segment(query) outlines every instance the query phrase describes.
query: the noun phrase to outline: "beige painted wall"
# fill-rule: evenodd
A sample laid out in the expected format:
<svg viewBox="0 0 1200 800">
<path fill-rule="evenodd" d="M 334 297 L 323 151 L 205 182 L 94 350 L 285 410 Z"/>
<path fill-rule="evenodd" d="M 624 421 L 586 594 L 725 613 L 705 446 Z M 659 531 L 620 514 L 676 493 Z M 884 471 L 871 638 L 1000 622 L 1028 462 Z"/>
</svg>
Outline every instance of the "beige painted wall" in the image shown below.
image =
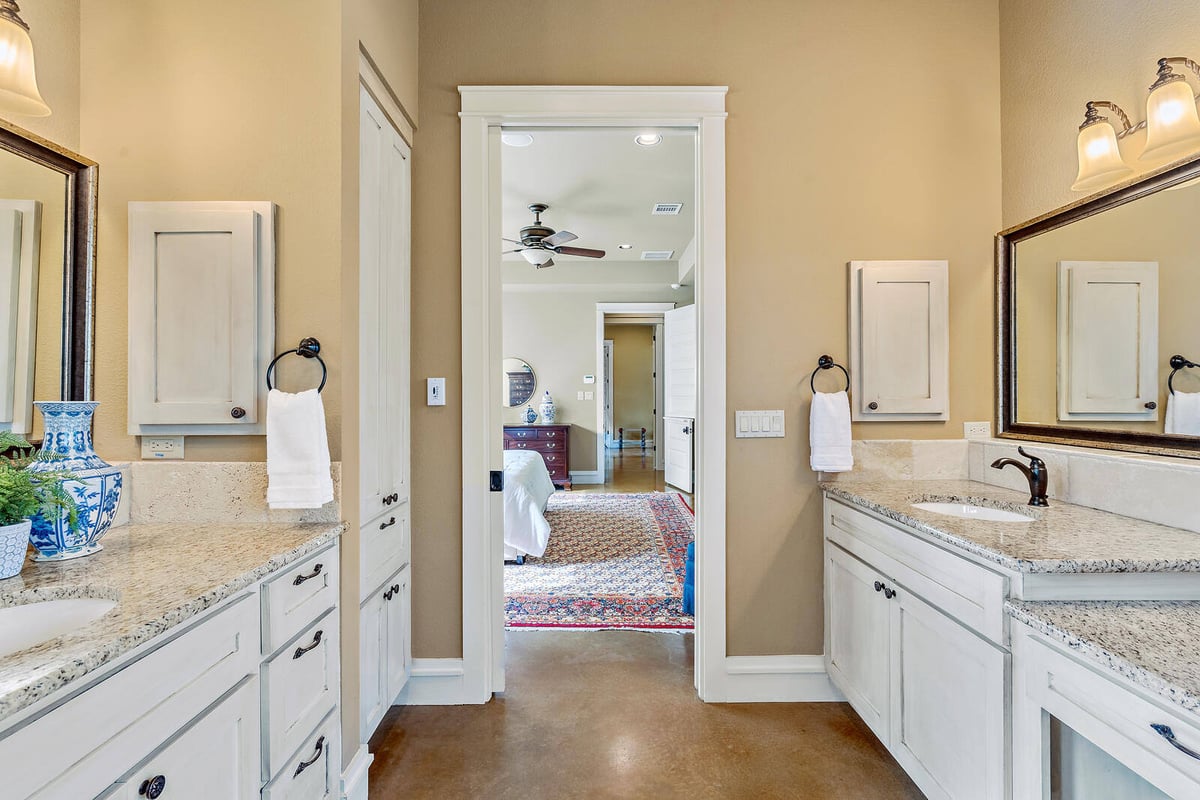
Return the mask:
<svg viewBox="0 0 1200 800">
<path fill-rule="evenodd" d="M 653 366 L 654 344 L 653 340 L 654 330 L 652 326 L 634 325 L 606 325 L 605 338 L 613 341 L 613 398 L 614 438 L 618 435 L 615 429 L 625 427 L 627 438 L 632 430 L 636 435 L 641 427 L 645 427 L 649 438 L 654 439 L 654 387 Z"/>
<path fill-rule="evenodd" d="M 1004 226 L 1009 227 L 1082 197 L 1069 189 L 1077 170 L 1075 143 L 1077 132 L 1088 100 L 1109 100 L 1121 106 L 1135 123 L 1145 118 L 1145 102 L 1156 73 L 1156 59 L 1167 56 L 1197 57 L 1197 33 L 1200 29 L 1200 4 L 1190 0 L 1061 0 L 1000 0 L 1002 132 Z M 1127 163 L 1141 171 L 1157 165 L 1140 165 L 1136 160 L 1144 145 L 1144 134 L 1135 134 L 1121 144 Z"/>
<path fill-rule="evenodd" d="M 945 258 L 951 263 L 951 419 L 946 423 L 858 425 L 859 438 L 961 438 L 962 421 L 992 418 L 992 237 L 1000 225 L 999 26 L 997 0 L 764 0 L 751 6 L 719 0 L 670 0 L 564 4 L 541 0 L 427 0 L 421 4 L 420 80 L 421 146 L 415 169 L 414 375 L 456 375 L 460 369 L 460 266 L 455 234 L 459 212 L 459 96 L 460 84 L 729 84 L 727 146 L 729 407 L 784 408 L 788 418 L 786 440 L 728 440 L 728 644 L 731 655 L 822 652 L 821 496 L 807 461 L 808 376 L 821 352 L 846 358 L 846 262 L 852 259 Z M 447 408 L 414 407 L 414 577 L 414 654 L 421 658 L 461 655 L 461 410 L 453 387 Z M 539 38 L 537 48 L 514 46 L 533 30 L 569 30 L 569 36 Z"/>
</svg>

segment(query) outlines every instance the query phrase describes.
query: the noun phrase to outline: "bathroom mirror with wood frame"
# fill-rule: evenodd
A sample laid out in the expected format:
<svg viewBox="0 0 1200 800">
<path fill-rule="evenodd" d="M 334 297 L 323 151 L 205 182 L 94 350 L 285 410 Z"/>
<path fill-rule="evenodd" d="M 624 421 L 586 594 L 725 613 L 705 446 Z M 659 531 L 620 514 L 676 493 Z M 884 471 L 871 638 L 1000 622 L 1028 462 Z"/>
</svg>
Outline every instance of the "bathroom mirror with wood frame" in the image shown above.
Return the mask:
<svg viewBox="0 0 1200 800">
<path fill-rule="evenodd" d="M 1190 425 L 1178 413 L 1167 419 L 1171 392 L 1200 393 L 1200 369 L 1176 366 L 1200 360 L 1200 175 L 1200 154 L 1155 170 L 999 233 L 995 240 L 997 324 L 997 433 L 1001 437 L 1200 458 L 1200 404 Z M 1176 394 L 1173 411 L 1184 408 Z"/>
</svg>

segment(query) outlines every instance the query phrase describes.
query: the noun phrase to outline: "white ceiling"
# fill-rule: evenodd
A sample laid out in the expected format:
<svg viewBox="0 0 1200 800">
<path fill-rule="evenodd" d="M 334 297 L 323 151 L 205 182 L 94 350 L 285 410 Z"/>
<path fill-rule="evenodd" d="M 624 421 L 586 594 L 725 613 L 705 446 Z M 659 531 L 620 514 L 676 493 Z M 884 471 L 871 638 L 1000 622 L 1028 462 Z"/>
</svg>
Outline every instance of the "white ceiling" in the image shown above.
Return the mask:
<svg viewBox="0 0 1200 800">
<path fill-rule="evenodd" d="M 569 230 L 580 237 L 569 245 L 607 250 L 604 260 L 555 255 L 555 263 L 637 261 L 644 250 L 674 250 L 673 264 L 694 236 L 695 138 L 691 131 L 661 130 L 663 141 L 654 147 L 639 146 L 633 139 L 640 131 L 627 129 L 524 130 L 535 139 L 528 147 L 501 146 L 503 236 L 518 240 L 520 229 L 534 221 L 527 205 L 539 201 L 551 207 L 542 217 L 543 223 L 556 230 Z M 683 202 L 679 216 L 651 216 L 652 205 L 665 202 Z M 519 254 L 509 254 L 503 258 L 525 263 Z M 632 250 L 618 250 L 622 243 L 633 244 Z"/>
</svg>

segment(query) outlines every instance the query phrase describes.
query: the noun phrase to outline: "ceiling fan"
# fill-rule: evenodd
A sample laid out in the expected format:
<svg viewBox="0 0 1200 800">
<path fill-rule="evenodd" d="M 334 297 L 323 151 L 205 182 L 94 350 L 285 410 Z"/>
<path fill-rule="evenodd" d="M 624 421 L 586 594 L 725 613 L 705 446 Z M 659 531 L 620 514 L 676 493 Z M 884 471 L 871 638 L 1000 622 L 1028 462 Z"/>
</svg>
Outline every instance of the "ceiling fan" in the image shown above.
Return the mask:
<svg viewBox="0 0 1200 800">
<path fill-rule="evenodd" d="M 534 223 L 521 229 L 519 241 L 505 238 L 504 241 L 521 246 L 505 253 L 520 253 L 524 259 L 539 269 L 554 265 L 553 254 L 600 258 L 605 256 L 605 250 L 563 246 L 567 243 L 578 239 L 577 235 L 569 231 L 556 231 L 541 222 L 540 215 L 550 207 L 546 203 L 533 203 L 528 206 L 529 210 L 535 214 Z"/>
</svg>

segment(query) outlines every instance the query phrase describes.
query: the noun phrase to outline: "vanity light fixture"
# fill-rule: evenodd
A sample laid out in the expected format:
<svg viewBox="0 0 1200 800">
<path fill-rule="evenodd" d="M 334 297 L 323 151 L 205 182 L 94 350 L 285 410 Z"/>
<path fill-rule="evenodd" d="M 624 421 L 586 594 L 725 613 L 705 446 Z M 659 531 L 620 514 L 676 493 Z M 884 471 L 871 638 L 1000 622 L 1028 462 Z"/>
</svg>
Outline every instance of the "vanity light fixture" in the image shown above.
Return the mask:
<svg viewBox="0 0 1200 800">
<path fill-rule="evenodd" d="M 29 26 L 19 16 L 19 7 L 15 0 L 0 0 L 0 111 L 30 116 L 47 116 L 52 112 L 41 96 L 37 86 L 35 71 L 33 46 L 29 33 Z"/>
<path fill-rule="evenodd" d="M 1076 179 L 1070 188 L 1074 191 L 1088 191 L 1103 188 L 1131 174 L 1133 170 L 1122 161 L 1117 138 L 1123 138 L 1133 129 L 1126 113 L 1117 105 L 1108 101 L 1088 101 L 1085 118 L 1079 129 L 1077 144 L 1079 168 Z M 1098 108 L 1111 109 L 1121 121 L 1122 129 L 1119 135 L 1107 117 L 1100 115 Z"/>
<path fill-rule="evenodd" d="M 663 139 L 662 135 L 657 133 L 644 133 L 635 137 L 635 142 L 639 145 L 645 147 L 652 147 L 661 143 Z"/>
</svg>

